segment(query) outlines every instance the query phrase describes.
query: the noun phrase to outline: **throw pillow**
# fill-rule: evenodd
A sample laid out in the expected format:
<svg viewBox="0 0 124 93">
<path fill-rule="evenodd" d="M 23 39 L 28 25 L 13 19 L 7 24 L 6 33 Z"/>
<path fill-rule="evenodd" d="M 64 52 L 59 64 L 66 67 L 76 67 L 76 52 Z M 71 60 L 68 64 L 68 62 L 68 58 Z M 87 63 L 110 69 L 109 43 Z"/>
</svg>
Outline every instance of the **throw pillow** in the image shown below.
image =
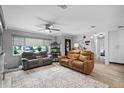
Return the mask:
<svg viewBox="0 0 124 93">
<path fill-rule="evenodd" d="M 79 58 L 79 54 L 73 54 L 73 58 L 71 59 L 78 59 Z"/>
<path fill-rule="evenodd" d="M 67 57 L 70 59 L 78 59 L 79 55 L 80 54 L 74 54 L 68 53 Z"/>
<path fill-rule="evenodd" d="M 80 55 L 79 58 L 79 60 L 84 62 L 85 61 L 89 58 L 88 57 L 83 55 Z"/>
<path fill-rule="evenodd" d="M 67 58 L 71 59 L 72 58 L 72 54 L 70 53 L 68 53 L 67 56 Z"/>
</svg>

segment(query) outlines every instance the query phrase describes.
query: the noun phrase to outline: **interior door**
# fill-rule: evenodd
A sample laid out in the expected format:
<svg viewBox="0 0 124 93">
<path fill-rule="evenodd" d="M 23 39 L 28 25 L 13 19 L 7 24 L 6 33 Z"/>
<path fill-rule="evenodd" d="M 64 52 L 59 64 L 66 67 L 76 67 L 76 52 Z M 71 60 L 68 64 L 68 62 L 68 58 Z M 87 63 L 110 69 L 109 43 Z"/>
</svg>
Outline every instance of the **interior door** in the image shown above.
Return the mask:
<svg viewBox="0 0 124 93">
<path fill-rule="evenodd" d="M 71 49 L 71 40 L 69 39 L 65 39 L 65 55 L 67 55 L 67 54 Z"/>
<path fill-rule="evenodd" d="M 111 31 L 113 32 L 109 32 L 109 61 L 112 62 L 117 62 L 118 60 L 118 56 L 117 58 L 118 54 L 118 47 L 117 42 L 118 44 L 118 38 L 115 37 L 118 37 L 118 33 L 115 31 Z"/>
<path fill-rule="evenodd" d="M 120 30 L 122 31 L 115 31 L 109 32 L 109 61 L 112 62 L 119 63 L 123 63 L 124 65 L 124 42 L 123 44 L 124 40 L 124 30 Z"/>
<path fill-rule="evenodd" d="M 119 46 L 118 50 L 118 54 L 119 58 L 118 61 L 119 63 L 123 63 L 124 65 L 124 30 L 120 30 L 122 31 L 118 31 L 118 37 L 119 35 L 118 42 L 118 46 Z"/>
</svg>

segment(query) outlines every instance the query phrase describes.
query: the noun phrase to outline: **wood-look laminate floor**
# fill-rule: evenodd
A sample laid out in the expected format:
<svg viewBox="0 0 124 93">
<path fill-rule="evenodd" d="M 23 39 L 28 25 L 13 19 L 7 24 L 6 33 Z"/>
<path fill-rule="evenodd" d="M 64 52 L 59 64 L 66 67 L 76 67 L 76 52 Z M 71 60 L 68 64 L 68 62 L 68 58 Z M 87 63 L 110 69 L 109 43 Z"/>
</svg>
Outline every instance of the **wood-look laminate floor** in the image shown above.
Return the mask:
<svg viewBox="0 0 124 93">
<path fill-rule="evenodd" d="M 124 65 L 123 64 L 119 64 L 111 63 L 108 65 L 106 65 L 102 62 L 104 61 L 95 61 L 95 64 L 94 69 L 90 76 L 88 76 L 96 80 L 100 81 L 109 85 L 109 86 L 113 88 L 113 87 L 116 88 L 124 88 Z"/>
</svg>

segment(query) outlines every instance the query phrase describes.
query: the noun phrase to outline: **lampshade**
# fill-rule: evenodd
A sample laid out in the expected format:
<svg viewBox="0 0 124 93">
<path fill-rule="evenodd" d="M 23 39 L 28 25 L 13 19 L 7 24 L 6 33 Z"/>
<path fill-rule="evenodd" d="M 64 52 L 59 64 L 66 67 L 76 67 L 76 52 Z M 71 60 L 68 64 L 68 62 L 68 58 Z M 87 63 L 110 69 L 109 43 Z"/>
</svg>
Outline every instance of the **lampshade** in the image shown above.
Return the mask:
<svg viewBox="0 0 124 93">
<path fill-rule="evenodd" d="M 74 43 L 74 47 L 77 48 L 79 47 L 79 44 L 78 43 Z"/>
</svg>

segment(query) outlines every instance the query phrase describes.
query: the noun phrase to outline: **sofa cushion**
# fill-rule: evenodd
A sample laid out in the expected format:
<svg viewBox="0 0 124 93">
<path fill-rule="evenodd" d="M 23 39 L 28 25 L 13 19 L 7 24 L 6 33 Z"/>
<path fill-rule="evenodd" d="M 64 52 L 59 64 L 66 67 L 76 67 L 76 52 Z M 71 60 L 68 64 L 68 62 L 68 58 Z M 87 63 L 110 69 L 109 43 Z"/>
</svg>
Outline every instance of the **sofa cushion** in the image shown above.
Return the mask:
<svg viewBox="0 0 124 93">
<path fill-rule="evenodd" d="M 87 56 L 81 55 L 80 55 L 78 59 L 81 61 L 85 61 L 89 58 Z"/>
<path fill-rule="evenodd" d="M 69 52 L 69 53 L 74 54 L 79 54 L 80 52 L 80 50 L 72 50 L 70 51 Z"/>
<path fill-rule="evenodd" d="M 23 52 L 22 54 L 22 58 L 27 58 L 28 60 L 35 59 L 36 59 L 36 58 L 33 53 L 34 52 Z"/>
<path fill-rule="evenodd" d="M 82 62 L 78 60 L 75 60 L 72 62 L 72 66 L 76 68 L 82 69 L 83 67 L 83 62 Z"/>
<path fill-rule="evenodd" d="M 78 59 L 79 55 L 80 54 L 74 54 L 68 53 L 67 58 L 72 59 Z"/>
<path fill-rule="evenodd" d="M 48 56 L 46 51 L 41 51 L 43 52 L 39 52 L 39 56 L 43 57 L 47 57 Z"/>
<path fill-rule="evenodd" d="M 72 58 L 72 54 L 70 53 L 68 53 L 67 56 L 67 58 L 71 59 Z"/>
<path fill-rule="evenodd" d="M 66 62 L 70 60 L 66 58 L 62 58 L 61 61 L 62 61 Z"/>
<path fill-rule="evenodd" d="M 81 51 L 80 54 L 81 54 L 88 57 L 88 60 L 94 60 L 94 53 L 90 51 Z"/>
</svg>

